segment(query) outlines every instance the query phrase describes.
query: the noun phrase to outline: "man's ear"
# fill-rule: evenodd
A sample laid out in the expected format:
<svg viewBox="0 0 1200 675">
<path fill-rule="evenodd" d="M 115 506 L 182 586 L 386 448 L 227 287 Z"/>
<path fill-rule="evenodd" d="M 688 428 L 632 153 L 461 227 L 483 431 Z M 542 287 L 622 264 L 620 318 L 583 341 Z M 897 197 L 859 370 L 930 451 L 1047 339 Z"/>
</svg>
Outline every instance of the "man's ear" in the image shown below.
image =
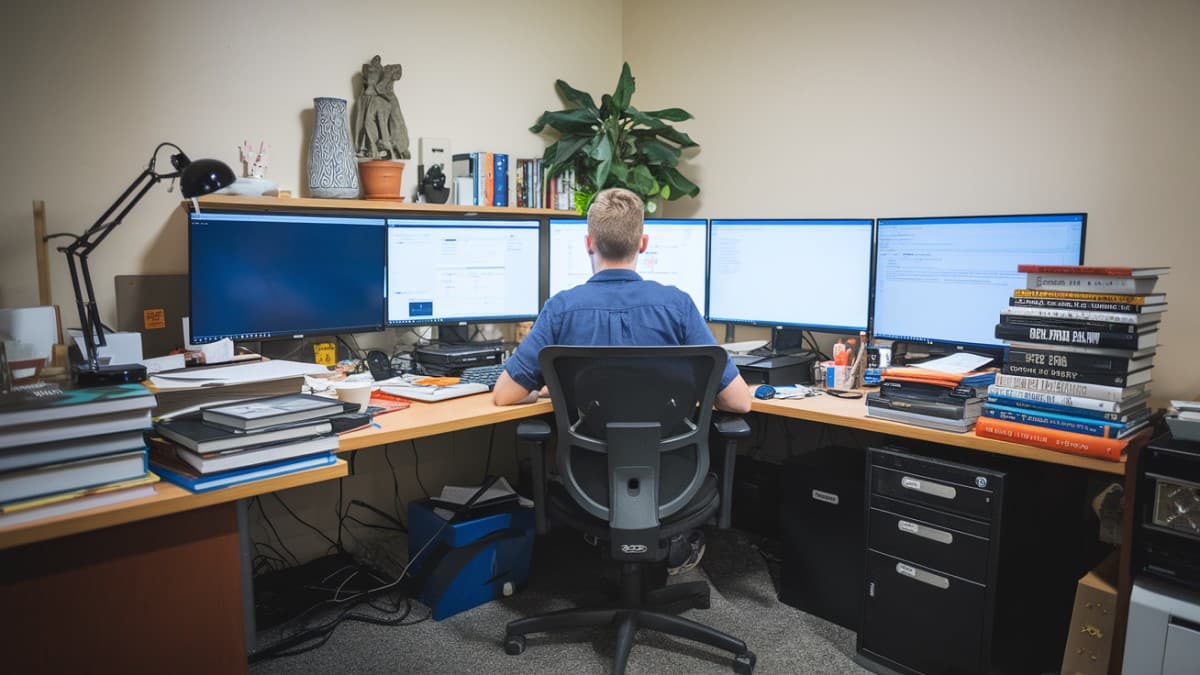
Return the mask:
<svg viewBox="0 0 1200 675">
<path fill-rule="evenodd" d="M 639 254 L 645 252 L 648 246 L 648 234 L 643 234 L 640 246 L 638 252 Z"/>
<path fill-rule="evenodd" d="M 596 254 L 594 248 L 592 244 L 592 239 L 590 235 L 585 235 L 585 243 L 588 256 Z"/>
</svg>

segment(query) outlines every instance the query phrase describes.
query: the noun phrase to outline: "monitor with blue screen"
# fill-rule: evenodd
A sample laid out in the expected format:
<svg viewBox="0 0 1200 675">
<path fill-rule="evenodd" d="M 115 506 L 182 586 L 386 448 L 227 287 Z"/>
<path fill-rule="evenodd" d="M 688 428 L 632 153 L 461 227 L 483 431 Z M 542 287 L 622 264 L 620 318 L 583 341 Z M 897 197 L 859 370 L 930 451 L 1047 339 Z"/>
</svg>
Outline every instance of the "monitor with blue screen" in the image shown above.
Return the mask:
<svg viewBox="0 0 1200 675">
<path fill-rule="evenodd" d="M 226 338 L 243 340 L 383 330 L 385 219 L 265 213 L 189 213 L 190 322 L 191 342 L 199 344 Z"/>
<path fill-rule="evenodd" d="M 1076 265 L 1083 262 L 1086 213 L 879 219 L 873 301 L 873 335 L 878 338 L 969 347 L 1000 347 L 1004 343 L 994 337 L 995 326 L 1014 289 L 1025 287 L 1025 274 L 1016 272 L 1019 264 Z"/>
<path fill-rule="evenodd" d="M 648 238 L 647 250 L 637 257 L 637 272 L 645 279 L 677 287 L 691 297 L 703 316 L 706 302 L 707 221 L 702 219 L 647 219 L 644 223 L 644 233 Z M 549 296 L 586 282 L 592 275 L 591 261 L 586 249 L 585 238 L 587 228 L 585 219 L 551 219 L 549 230 Z"/>
<path fill-rule="evenodd" d="M 539 221 L 529 219 L 422 218 L 387 218 L 387 323 L 394 326 L 518 321 L 533 320 L 539 308 Z"/>
<path fill-rule="evenodd" d="M 710 226 L 709 296 L 708 319 L 714 322 L 776 326 L 825 332 L 852 333 L 866 330 L 868 325 L 873 219 L 795 219 L 789 220 L 713 219 Z"/>
</svg>

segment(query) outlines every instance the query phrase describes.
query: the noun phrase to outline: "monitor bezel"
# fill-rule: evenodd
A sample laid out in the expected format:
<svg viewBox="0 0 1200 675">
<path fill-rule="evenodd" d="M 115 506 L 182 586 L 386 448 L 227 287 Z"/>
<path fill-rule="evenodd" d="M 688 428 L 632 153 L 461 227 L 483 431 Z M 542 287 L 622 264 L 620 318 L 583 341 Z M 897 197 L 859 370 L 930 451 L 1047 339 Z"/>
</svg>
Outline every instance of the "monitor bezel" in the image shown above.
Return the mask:
<svg viewBox="0 0 1200 675">
<path fill-rule="evenodd" d="M 843 217 L 767 218 L 723 218 L 709 218 L 708 265 L 706 276 L 706 298 L 705 317 L 708 322 L 732 325 L 767 327 L 778 329 L 788 329 L 833 334 L 857 335 L 869 330 L 872 316 L 872 294 L 874 282 L 876 230 L 876 218 Z M 840 326 L 799 322 L 785 322 L 769 320 L 738 319 L 714 317 L 711 310 L 712 286 L 712 240 L 715 230 L 714 222 L 727 221 L 754 223 L 807 223 L 870 224 L 868 275 L 868 295 L 866 323 L 862 327 Z"/>
<path fill-rule="evenodd" d="M 385 217 L 385 221 L 396 220 L 442 222 L 535 222 L 538 235 L 538 261 L 536 267 L 538 278 L 536 286 L 537 292 L 535 311 L 531 314 L 448 317 L 437 317 L 402 320 L 392 320 L 388 313 L 388 295 L 387 280 L 390 269 L 390 261 L 387 248 L 387 236 L 385 232 L 384 251 L 384 268 L 385 282 L 383 308 L 385 327 L 408 328 L 419 326 L 465 326 L 476 324 L 513 323 L 536 320 L 542 306 L 541 291 L 545 277 L 544 269 L 547 265 L 547 240 L 543 237 L 544 225 L 547 221 L 546 217 L 528 216 L 510 216 L 502 214 L 465 213 L 467 214 L 425 215 L 390 214 Z M 384 228 L 389 229 L 393 226 L 387 223 Z"/>
<path fill-rule="evenodd" d="M 1008 344 L 991 344 L 922 337 L 898 337 L 877 334 L 875 324 L 876 294 L 879 236 L 885 221 L 953 221 L 987 219 L 1046 218 L 1081 216 L 1079 256 L 1078 264 L 1083 265 L 1085 255 L 1088 213 L 1080 211 L 1057 212 L 939 216 L 916 216 L 877 218 L 875 226 L 875 236 L 873 247 L 870 294 L 871 323 L 870 330 L 870 339 L 873 344 L 877 339 L 919 345 L 952 347 L 959 350 L 1007 350 Z"/>
<path fill-rule="evenodd" d="M 188 308 L 188 335 L 185 336 L 189 344 L 211 344 L 227 338 L 235 342 L 255 342 L 275 340 L 303 339 L 309 337 L 383 331 L 386 325 L 386 217 L 379 215 L 366 215 L 358 213 L 300 212 L 278 210 L 254 211 L 211 209 L 201 212 L 188 208 L 187 214 Z M 320 218 L 346 220 L 380 221 L 381 239 L 380 247 L 381 279 L 381 294 L 379 300 L 379 323 L 372 324 L 325 327 L 302 332 L 290 331 L 269 331 L 231 335 L 227 334 L 214 337 L 205 337 L 198 339 L 194 336 L 195 323 L 192 309 L 195 292 L 193 281 L 193 222 L 195 218 L 202 218 L 212 215 L 243 217 L 276 218 Z"/>
</svg>

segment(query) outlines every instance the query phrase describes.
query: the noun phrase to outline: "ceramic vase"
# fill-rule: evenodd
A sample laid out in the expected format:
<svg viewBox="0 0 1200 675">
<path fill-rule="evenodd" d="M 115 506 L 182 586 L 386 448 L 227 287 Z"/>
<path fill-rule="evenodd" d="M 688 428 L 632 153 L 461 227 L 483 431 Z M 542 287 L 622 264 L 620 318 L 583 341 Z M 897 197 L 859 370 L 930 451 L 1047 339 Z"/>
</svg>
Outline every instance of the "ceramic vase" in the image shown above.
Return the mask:
<svg viewBox="0 0 1200 675">
<path fill-rule="evenodd" d="M 315 121 L 309 149 L 307 169 L 310 196 L 324 198 L 357 198 L 359 194 L 358 168 L 352 147 L 347 119 L 347 100 L 338 98 L 319 97 L 314 99 Z"/>
</svg>

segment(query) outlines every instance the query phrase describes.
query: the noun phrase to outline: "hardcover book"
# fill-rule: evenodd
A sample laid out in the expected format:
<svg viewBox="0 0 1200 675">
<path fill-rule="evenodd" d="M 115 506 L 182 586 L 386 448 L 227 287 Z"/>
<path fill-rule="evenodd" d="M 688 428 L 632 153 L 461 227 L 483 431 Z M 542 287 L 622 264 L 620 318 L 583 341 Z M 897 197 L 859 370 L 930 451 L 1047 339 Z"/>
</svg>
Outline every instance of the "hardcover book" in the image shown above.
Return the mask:
<svg viewBox="0 0 1200 675">
<path fill-rule="evenodd" d="M 334 464 L 337 460 L 333 453 L 324 453 L 212 474 L 203 475 L 174 455 L 174 447 L 167 443 L 152 443 L 150 452 L 151 464 L 163 480 L 180 486 L 193 492 L 204 492 L 245 483 L 271 478 Z"/>
<path fill-rule="evenodd" d="M 1001 312 L 1002 317 L 1012 317 L 1028 319 L 1037 319 L 1060 320 L 1085 323 L 1099 326 L 1110 325 L 1115 328 L 1100 328 L 1104 330 L 1115 330 L 1129 326 L 1141 326 L 1161 321 L 1161 312 L 1138 313 L 1130 312 L 1109 312 L 1048 307 L 1012 306 Z"/>
<path fill-rule="evenodd" d="M 955 420 L 967 420 L 976 418 L 981 414 L 983 406 L 983 399 L 962 400 L 957 403 L 950 403 L 933 400 L 925 400 L 887 396 L 880 392 L 869 392 L 866 397 L 866 405 L 870 407 L 885 408 L 923 415 Z"/>
<path fill-rule="evenodd" d="M 91 435 L 0 450 L 0 472 L 6 472 L 35 466 L 58 463 L 117 453 L 122 451 L 143 449 L 145 446 L 142 429 L 109 434 Z"/>
<path fill-rule="evenodd" d="M 1140 278 L 1129 276 L 1059 274 L 1046 273 L 1028 273 L 1027 278 L 1027 288 L 1035 290 L 1079 291 L 1097 293 L 1136 294 L 1147 294 L 1153 291 L 1157 282 L 1157 276 Z"/>
<path fill-rule="evenodd" d="M 144 476 L 148 470 L 145 447 L 137 450 L 49 465 L 44 465 L 0 474 L 0 504 L 12 502 L 61 492 L 78 490 Z"/>
<path fill-rule="evenodd" d="M 867 407 L 866 416 L 923 427 L 956 433 L 964 433 L 970 430 L 975 424 L 977 418 L 970 418 L 959 420 L 950 419 L 889 408 L 873 407 Z"/>
<path fill-rule="evenodd" d="M 1120 401 L 1108 400 L 1077 395 L 1021 388 L 1010 386 L 993 385 L 988 389 L 989 395 L 1032 402 L 1118 414 L 1124 413 L 1144 405 L 1149 396 L 1149 392 L 1142 392 Z"/>
<path fill-rule="evenodd" d="M 78 389 L 64 389 L 52 384 L 42 384 L 16 388 L 12 392 L 0 395 L 0 428 L 35 423 L 48 420 L 59 420 L 135 410 L 148 410 L 155 406 L 155 396 L 139 382 Z"/>
<path fill-rule="evenodd" d="M 1148 413 L 1129 423 L 1123 423 L 1070 416 L 1049 411 L 1006 406 L 990 402 L 983 407 L 982 414 L 988 417 L 1050 428 L 1104 438 L 1123 438 L 1146 426 L 1149 417 Z"/>
<path fill-rule="evenodd" d="M 209 474 L 285 460 L 320 453 L 331 453 L 337 450 L 338 440 L 335 434 L 330 433 L 322 436 L 288 440 L 270 444 L 200 454 L 181 447 L 176 447 L 176 455 L 190 465 L 201 474 Z"/>
<path fill-rule="evenodd" d="M 1039 327 L 1062 328 L 1073 330 L 1093 331 L 1126 335 L 1139 335 L 1156 331 L 1162 316 L 1157 314 L 1146 315 L 1147 321 L 1143 323 L 1113 322 L 1096 319 L 1083 319 L 1059 317 L 1027 316 L 1007 310 L 1001 312 L 1000 320 L 1001 324 L 1012 326 L 1034 326 Z"/>
<path fill-rule="evenodd" d="M 318 419 L 341 413 L 344 408 L 339 400 L 303 394 L 290 394 L 282 396 L 251 400 L 235 404 L 206 408 L 201 411 L 203 421 L 245 430 L 258 429 L 289 423 Z"/>
<path fill-rule="evenodd" d="M 1084 353 L 1068 347 L 1056 348 L 1040 345 L 1012 344 L 1006 359 L 1006 365 L 1016 365 L 1028 367 L 1061 369 L 1067 371 L 1113 374 L 1126 374 L 1148 369 L 1153 365 L 1154 352 L 1133 356 L 1128 352 L 1123 356 Z M 1073 379 L 1067 377 L 1059 379 Z"/>
<path fill-rule="evenodd" d="M 1029 377 L 1001 374 L 996 379 L 996 386 L 1022 389 L 1090 398 L 1107 401 L 1122 402 L 1145 393 L 1145 384 L 1122 387 L 1098 385 L 1045 378 Z"/>
<path fill-rule="evenodd" d="M 1002 373 L 1008 375 L 1039 378 L 1115 387 L 1127 387 L 1151 382 L 1152 368 L 1148 367 L 1132 372 L 1121 372 L 1109 373 L 1086 371 L 1079 371 L 1051 366 L 1028 365 L 1023 363 L 1013 362 L 1011 360 L 1003 366 Z"/>
<path fill-rule="evenodd" d="M 1088 456 L 1118 462 L 1129 443 L 1149 437 L 1150 429 L 1144 429 L 1124 439 L 1102 438 L 1020 423 L 988 417 L 982 417 L 976 422 L 975 431 L 977 436 L 1013 442 L 1053 450 Z"/>
<path fill-rule="evenodd" d="M 1143 267 L 1109 266 L 1062 265 L 1019 264 L 1017 272 L 1028 273 L 1098 276 L 1141 278 L 1157 277 L 1169 273 L 1169 267 Z"/>
<path fill-rule="evenodd" d="M 1057 309 L 1096 312 L 1140 314 L 1157 314 L 1166 311 L 1168 303 L 1144 304 L 1139 304 L 1128 302 L 1097 301 L 1061 298 L 1022 297 L 1014 295 L 1009 302 L 1012 307 Z"/>
<path fill-rule="evenodd" d="M 1141 398 L 1139 402 L 1123 408 L 1118 412 L 1107 412 L 1096 409 L 1063 405 L 1042 401 L 996 395 L 988 395 L 987 402 L 1025 410 L 1031 410 L 1039 412 L 1052 412 L 1082 418 L 1128 423 L 1149 417 L 1150 410 L 1147 403 L 1148 395 Z"/>
<path fill-rule="evenodd" d="M 243 448 L 323 435 L 331 432 L 331 424 L 328 420 L 304 421 L 258 429 L 251 432 L 205 423 L 200 413 L 192 413 L 157 422 L 154 429 L 162 436 L 192 451 L 203 454 L 225 450 Z"/>
<path fill-rule="evenodd" d="M 1135 333 L 1121 333 L 1110 331 L 1105 331 L 1059 323 L 1042 325 L 1017 324 L 1003 322 L 996 324 L 995 337 L 1005 341 L 1014 341 L 1130 350 L 1137 351 L 1157 346 L 1157 330 L 1153 328 Z"/>
<path fill-rule="evenodd" d="M 0 428 L 0 449 L 20 447 L 124 432 L 145 430 L 151 428 L 151 414 L 149 410 L 131 410 L 122 412 L 106 413 L 67 420 L 52 419 L 30 424 L 25 424 L 10 428 Z"/>
<path fill-rule="evenodd" d="M 1086 292 L 1070 290 L 1054 290 L 1014 289 L 1013 297 L 1066 300 L 1078 300 L 1090 302 L 1106 302 L 1139 305 L 1153 305 L 1166 303 L 1166 294 L 1129 294 L 1109 292 Z"/>
</svg>

